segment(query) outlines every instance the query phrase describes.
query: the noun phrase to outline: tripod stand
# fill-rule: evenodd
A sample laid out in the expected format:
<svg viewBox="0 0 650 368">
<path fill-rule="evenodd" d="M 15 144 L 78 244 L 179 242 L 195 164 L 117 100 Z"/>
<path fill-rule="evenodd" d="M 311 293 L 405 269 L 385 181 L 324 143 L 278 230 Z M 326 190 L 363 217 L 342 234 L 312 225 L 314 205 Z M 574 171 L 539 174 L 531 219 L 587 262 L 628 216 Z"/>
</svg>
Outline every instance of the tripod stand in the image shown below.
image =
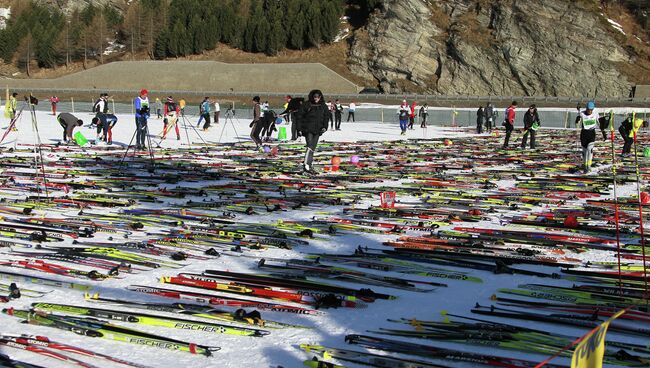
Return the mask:
<svg viewBox="0 0 650 368">
<path fill-rule="evenodd" d="M 149 134 L 148 124 L 145 120 L 144 125 L 144 131 L 145 132 L 141 133 L 146 135 L 148 145 L 147 145 L 150 161 L 150 168 L 147 170 L 151 173 L 155 173 L 155 162 L 153 150 L 151 143 L 151 138 Z M 134 139 L 135 139 L 141 124 L 136 122 L 136 128 L 129 143 L 125 152 L 120 162 L 119 167 L 119 172 L 122 173 L 122 166 L 125 160 Z"/>
<path fill-rule="evenodd" d="M 207 144 L 207 143 L 203 137 L 194 125 L 183 115 L 181 117 L 183 123 L 183 127 L 185 131 L 187 140 L 188 146 L 191 146 L 191 142 L 190 142 L 188 130 L 188 126 L 192 129 L 203 143 L 203 144 Z"/>
<path fill-rule="evenodd" d="M 237 123 L 240 123 L 239 119 L 235 117 L 235 110 L 231 108 L 228 108 L 224 116 L 224 125 L 223 125 L 221 133 L 218 140 L 218 143 L 221 143 L 221 140 L 223 136 L 225 130 L 229 122 L 235 134 L 238 142 L 239 143 L 241 143 L 240 140 L 241 139 L 238 133 L 234 123 L 233 118 L 237 120 Z"/>
<path fill-rule="evenodd" d="M 47 180 L 45 172 L 43 155 L 41 147 L 42 145 L 38 128 L 38 124 L 36 116 L 35 107 L 38 103 L 38 99 L 30 94 L 29 99 L 25 95 L 25 105 L 29 103 L 29 107 L 31 116 L 32 127 L 35 133 L 36 137 L 34 148 L 34 159 L 36 172 L 38 175 L 39 169 L 39 157 L 40 159 L 40 172 L 42 176 L 43 183 L 45 195 L 46 199 L 49 199 L 49 193 L 47 185 Z M 37 195 L 40 200 L 40 191 L 37 191 Z"/>
</svg>

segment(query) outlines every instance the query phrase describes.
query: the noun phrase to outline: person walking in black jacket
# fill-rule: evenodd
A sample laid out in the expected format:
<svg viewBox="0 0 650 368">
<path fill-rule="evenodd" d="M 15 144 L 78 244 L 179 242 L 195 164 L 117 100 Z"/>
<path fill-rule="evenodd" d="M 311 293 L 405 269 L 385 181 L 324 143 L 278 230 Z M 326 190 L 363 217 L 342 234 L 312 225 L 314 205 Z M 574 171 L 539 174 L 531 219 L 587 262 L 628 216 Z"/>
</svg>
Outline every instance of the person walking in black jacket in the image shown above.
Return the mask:
<svg viewBox="0 0 650 368">
<path fill-rule="evenodd" d="M 477 134 L 482 134 L 482 130 L 484 117 L 484 111 L 483 106 L 479 106 L 479 109 L 477 110 L 476 125 Z"/>
<path fill-rule="evenodd" d="M 306 149 L 303 167 L 303 171 L 310 173 L 314 173 L 312 164 L 314 154 L 316 150 L 319 138 L 323 134 L 327 131 L 330 113 L 325 102 L 321 91 L 317 89 L 310 91 L 308 96 L 308 100 L 304 102 L 296 113 L 296 117 L 298 122 L 298 129 L 306 139 Z"/>
<path fill-rule="evenodd" d="M 527 142 L 529 134 L 530 136 L 530 148 L 535 150 L 535 142 L 536 130 L 539 128 L 540 122 L 539 116 L 535 104 L 529 106 L 529 108 L 524 115 L 523 121 L 524 123 L 524 133 L 522 139 L 521 145 L 521 149 L 525 149 Z"/>
<path fill-rule="evenodd" d="M 334 105 L 335 126 L 336 131 L 337 130 L 341 130 L 341 123 L 343 110 L 343 106 L 340 102 L 339 99 L 336 99 Z"/>
<path fill-rule="evenodd" d="M 253 98 L 253 120 L 248 127 L 252 128 L 250 136 L 253 141 L 256 145 L 256 150 L 261 150 L 262 145 L 263 143 L 260 137 L 261 132 L 263 128 L 263 123 L 261 118 L 261 114 L 260 97 L 255 95 Z"/>
<path fill-rule="evenodd" d="M 287 102 L 285 110 L 278 114 L 280 116 L 284 116 L 286 121 L 291 123 L 291 141 L 297 140 L 299 136 L 298 125 L 295 115 L 304 101 L 303 97 L 292 98 L 290 95 L 287 95 L 286 100 Z"/>
</svg>

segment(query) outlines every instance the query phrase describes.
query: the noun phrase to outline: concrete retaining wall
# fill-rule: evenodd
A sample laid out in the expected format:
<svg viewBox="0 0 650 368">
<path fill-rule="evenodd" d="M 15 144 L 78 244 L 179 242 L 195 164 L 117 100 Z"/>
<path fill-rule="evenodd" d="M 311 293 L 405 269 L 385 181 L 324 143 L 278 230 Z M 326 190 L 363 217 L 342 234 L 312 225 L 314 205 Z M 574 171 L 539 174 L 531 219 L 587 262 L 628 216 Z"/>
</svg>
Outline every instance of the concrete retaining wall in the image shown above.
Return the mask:
<svg viewBox="0 0 650 368">
<path fill-rule="evenodd" d="M 106 90 L 129 90 L 138 91 L 144 87 L 152 91 L 166 91 L 170 90 L 239 92 L 258 91 L 264 93 L 295 91 L 305 93 L 312 89 L 317 88 L 328 94 L 356 94 L 359 89 L 356 85 L 333 71 L 322 64 L 314 63 L 262 64 L 229 64 L 212 61 L 121 61 L 103 65 L 77 73 L 54 79 L 5 79 L 0 81 L 3 87 L 22 89 L 31 88 L 58 88 L 65 89 L 72 88 Z"/>
</svg>

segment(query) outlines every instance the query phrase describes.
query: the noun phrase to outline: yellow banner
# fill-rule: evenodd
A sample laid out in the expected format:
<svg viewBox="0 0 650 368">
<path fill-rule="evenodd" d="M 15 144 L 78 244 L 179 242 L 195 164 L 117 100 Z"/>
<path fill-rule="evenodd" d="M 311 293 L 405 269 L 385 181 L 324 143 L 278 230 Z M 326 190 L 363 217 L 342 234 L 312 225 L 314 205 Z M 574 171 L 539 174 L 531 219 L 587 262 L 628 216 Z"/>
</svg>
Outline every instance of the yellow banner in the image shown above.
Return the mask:
<svg viewBox="0 0 650 368">
<path fill-rule="evenodd" d="M 625 313 L 625 310 L 621 310 L 604 322 L 596 329 L 588 333 L 577 346 L 572 357 L 571 368 L 602 368 L 603 362 L 603 357 L 605 349 L 605 334 L 610 323 L 624 313 Z"/>
</svg>

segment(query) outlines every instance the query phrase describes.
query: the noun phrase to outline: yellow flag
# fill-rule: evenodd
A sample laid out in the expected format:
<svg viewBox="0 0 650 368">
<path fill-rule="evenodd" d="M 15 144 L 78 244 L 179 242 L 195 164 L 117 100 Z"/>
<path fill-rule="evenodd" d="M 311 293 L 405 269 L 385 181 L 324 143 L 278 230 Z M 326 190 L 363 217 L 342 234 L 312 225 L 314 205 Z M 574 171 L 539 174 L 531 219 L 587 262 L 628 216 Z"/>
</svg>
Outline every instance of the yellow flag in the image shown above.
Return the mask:
<svg viewBox="0 0 650 368">
<path fill-rule="evenodd" d="M 621 310 L 604 322 L 596 329 L 588 333 L 577 346 L 572 357 L 571 368 L 602 368 L 604 351 L 605 351 L 605 334 L 610 323 L 624 313 L 625 313 L 625 310 Z"/>
</svg>

